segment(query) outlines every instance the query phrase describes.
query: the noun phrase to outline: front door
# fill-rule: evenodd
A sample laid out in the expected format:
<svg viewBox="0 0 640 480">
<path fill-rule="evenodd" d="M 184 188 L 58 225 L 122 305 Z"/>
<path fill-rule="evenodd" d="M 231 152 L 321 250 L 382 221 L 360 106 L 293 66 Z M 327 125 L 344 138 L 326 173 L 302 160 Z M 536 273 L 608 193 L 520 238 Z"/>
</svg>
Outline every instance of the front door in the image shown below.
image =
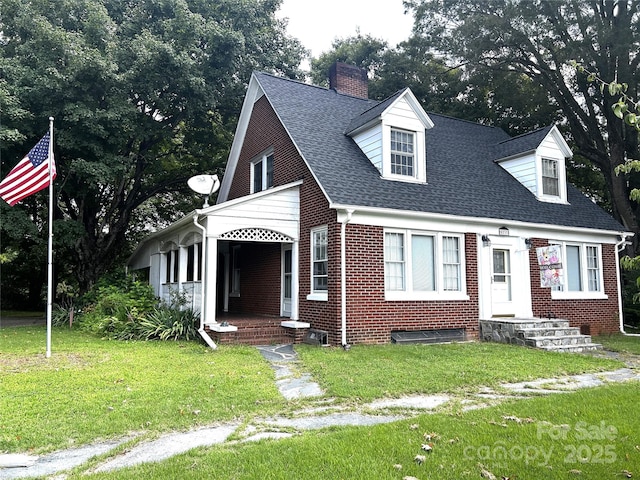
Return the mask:
<svg viewBox="0 0 640 480">
<path fill-rule="evenodd" d="M 292 246 L 288 244 L 283 246 L 282 255 L 282 316 L 287 317 L 291 317 L 292 284 L 293 279 L 292 272 Z"/>
<path fill-rule="evenodd" d="M 492 265 L 491 288 L 491 294 L 492 310 L 493 316 L 501 316 L 514 315 L 515 311 L 513 303 L 511 256 L 510 249 L 496 247 L 492 249 Z"/>
</svg>

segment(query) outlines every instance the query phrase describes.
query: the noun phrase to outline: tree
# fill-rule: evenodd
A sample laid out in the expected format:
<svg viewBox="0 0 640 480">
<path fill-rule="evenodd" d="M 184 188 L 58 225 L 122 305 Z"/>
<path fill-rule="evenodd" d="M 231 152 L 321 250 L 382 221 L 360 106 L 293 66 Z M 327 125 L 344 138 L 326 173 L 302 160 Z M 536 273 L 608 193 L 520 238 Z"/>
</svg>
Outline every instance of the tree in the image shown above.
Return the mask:
<svg viewBox="0 0 640 480">
<path fill-rule="evenodd" d="M 561 109 L 575 146 L 575 152 L 603 174 L 614 216 L 629 230 L 639 235 L 638 208 L 631 203 L 628 193 L 640 180 L 632 175 L 629 186 L 626 179 L 615 174 L 617 166 L 624 164 L 626 157 L 638 158 L 638 133 L 633 126 L 621 122 L 609 106 L 619 100 L 606 89 L 602 90 L 587 80 L 587 75 L 569 67 L 573 59 L 600 77 L 628 83 L 630 95 L 637 96 L 639 79 L 640 19 L 639 2 L 635 0 L 611 0 L 587 1 L 565 0 L 409 0 L 404 3 L 414 11 L 416 21 L 414 34 L 434 51 L 449 58 L 451 63 L 465 68 L 471 76 L 482 74 L 490 76 L 496 73 L 513 72 L 524 75 L 547 90 L 552 101 Z"/>
<path fill-rule="evenodd" d="M 330 50 L 311 60 L 311 77 L 314 84 L 327 85 L 327 73 L 331 64 L 338 61 L 360 66 L 369 72 L 369 97 L 381 100 L 408 86 L 426 110 L 438 113 L 501 127 L 514 136 L 542 126 L 546 126 L 554 120 L 559 120 L 556 107 L 549 105 L 547 92 L 539 85 L 520 73 L 508 71 L 488 77 L 484 75 L 470 76 L 462 69 L 448 66 L 444 60 L 433 53 L 419 37 L 413 37 L 390 49 L 383 40 L 358 33 L 354 36 L 335 40 Z"/>
<path fill-rule="evenodd" d="M 285 23 L 274 17 L 281 0 L 142 0 L 130 3 L 117 0 L 2 0 L 3 17 L 0 21 L 0 99 L 8 99 L 12 109 L 2 121 L 2 175 L 44 134 L 49 116 L 55 116 L 57 179 L 56 225 L 64 224 L 56 234 L 56 254 L 65 253 L 64 263 L 75 275 L 81 291 L 85 291 L 127 251 L 127 242 L 156 219 L 172 220 L 178 211 L 198 205 L 185 187 L 186 178 L 197 173 L 222 173 L 244 90 L 253 69 L 277 72 L 296 78 L 301 76 L 298 66 L 305 51 L 300 44 L 285 34 Z M 40 196 L 32 196 L 19 208 L 26 217 L 44 209 Z M 10 236 L 11 242 L 19 243 L 21 239 Z"/>
</svg>

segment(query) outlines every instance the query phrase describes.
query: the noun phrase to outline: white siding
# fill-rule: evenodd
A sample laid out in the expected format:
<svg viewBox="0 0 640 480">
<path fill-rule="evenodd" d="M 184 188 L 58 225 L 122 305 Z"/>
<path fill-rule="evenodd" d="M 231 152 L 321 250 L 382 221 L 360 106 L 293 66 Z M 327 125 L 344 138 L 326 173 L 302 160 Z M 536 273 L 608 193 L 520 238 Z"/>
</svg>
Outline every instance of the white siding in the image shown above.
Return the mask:
<svg viewBox="0 0 640 480">
<path fill-rule="evenodd" d="M 536 156 L 533 154 L 523 157 L 502 162 L 499 164 L 515 178 L 535 195 L 537 194 Z"/>
<path fill-rule="evenodd" d="M 379 171 L 382 175 L 383 165 L 382 131 L 382 125 L 378 125 L 373 128 L 364 132 L 358 134 L 353 137 L 354 140 L 359 147 L 372 163 Z"/>
<path fill-rule="evenodd" d="M 270 195 L 262 195 L 258 198 L 233 203 L 225 208 L 217 208 L 207 219 L 207 230 L 209 235 L 218 236 L 224 233 L 237 229 L 258 227 L 277 231 L 294 239 L 298 239 L 299 203 L 299 188 L 286 189 Z M 223 203 L 217 207 L 224 207 Z"/>
<path fill-rule="evenodd" d="M 387 125 L 394 126 L 392 127 L 416 131 L 424 131 L 425 125 L 420 120 L 413 109 L 405 98 L 400 98 L 393 106 L 393 107 L 385 113 L 383 121 Z"/>
<path fill-rule="evenodd" d="M 544 140 L 539 147 L 537 151 L 538 155 L 546 158 L 550 158 L 559 160 L 563 160 L 564 158 L 562 151 L 557 143 L 551 135 L 548 135 Z"/>
</svg>

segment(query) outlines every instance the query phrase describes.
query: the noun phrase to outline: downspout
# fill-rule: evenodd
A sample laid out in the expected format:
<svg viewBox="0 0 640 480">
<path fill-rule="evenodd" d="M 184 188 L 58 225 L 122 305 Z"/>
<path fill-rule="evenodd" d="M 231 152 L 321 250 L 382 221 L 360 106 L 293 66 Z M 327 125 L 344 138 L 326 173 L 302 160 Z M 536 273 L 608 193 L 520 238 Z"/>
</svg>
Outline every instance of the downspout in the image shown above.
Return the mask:
<svg viewBox="0 0 640 480">
<path fill-rule="evenodd" d="M 346 226 L 351 220 L 354 210 L 346 210 L 346 217 L 341 223 L 341 335 L 342 333 L 341 343 L 344 348 L 348 348 L 346 330 L 346 305 L 347 301 L 346 294 L 347 296 L 346 279 Z"/>
<path fill-rule="evenodd" d="M 624 323 L 622 301 L 622 290 L 620 270 L 620 260 L 619 255 L 622 250 L 622 248 L 628 244 L 627 239 L 627 234 L 623 233 L 621 235 L 621 240 L 615 244 L 616 266 L 616 273 L 618 289 L 618 297 L 619 319 L 619 325 L 620 333 L 627 336 L 640 336 L 640 334 L 631 334 L 624 331 Z"/>
<path fill-rule="evenodd" d="M 198 222 L 198 212 L 197 210 L 193 217 L 194 225 L 202 231 L 202 246 L 201 257 L 202 267 L 201 290 L 200 322 L 198 332 L 208 346 L 215 350 L 217 346 L 213 340 L 204 329 L 204 322 L 206 299 L 205 278 L 206 280 L 206 267 L 207 235 L 206 237 L 207 232 L 205 227 Z"/>
</svg>

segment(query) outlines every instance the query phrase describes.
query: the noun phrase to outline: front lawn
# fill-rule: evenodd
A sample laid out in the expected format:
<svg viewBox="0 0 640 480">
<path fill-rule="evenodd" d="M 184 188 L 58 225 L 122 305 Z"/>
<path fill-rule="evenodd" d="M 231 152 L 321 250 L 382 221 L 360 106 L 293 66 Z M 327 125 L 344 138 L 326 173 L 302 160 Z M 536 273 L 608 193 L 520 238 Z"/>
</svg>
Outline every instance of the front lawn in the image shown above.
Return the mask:
<svg viewBox="0 0 640 480">
<path fill-rule="evenodd" d="M 52 358 L 44 358 L 46 329 L 42 327 L 0 328 L 0 452 L 49 451 L 87 443 L 97 439 L 124 435 L 132 431 L 161 432 L 192 427 L 275 412 L 283 407 L 284 401 L 275 386 L 273 371 L 254 347 L 221 347 L 216 352 L 195 342 L 130 342 L 102 340 L 92 335 L 66 329 L 54 329 L 52 335 Z"/>
<path fill-rule="evenodd" d="M 603 335 L 592 338 L 594 342 L 602 344 L 605 349 L 618 352 L 640 355 L 640 336 L 628 336 L 620 334 L 614 334 L 612 335 Z"/>
<path fill-rule="evenodd" d="M 591 480 L 633 478 L 640 474 L 640 450 L 637 433 L 640 429 L 640 416 L 634 414 L 640 394 L 640 383 L 618 384 L 570 393 L 509 402 L 490 408 L 457 414 L 431 414 L 404 421 L 370 427 L 349 427 L 312 431 L 284 440 L 227 445 L 196 449 L 158 464 L 149 464 L 110 473 L 88 476 L 92 480 L 126 480 L 134 478 L 197 480 L 202 479 L 301 479 L 400 480 L 406 477 L 422 480 L 497 479 L 587 479 Z M 424 454 L 424 463 L 418 464 L 413 458 Z M 433 449 L 429 452 L 422 450 L 423 444 Z M 85 479 L 85 475 L 79 474 L 70 478 Z"/>
<path fill-rule="evenodd" d="M 128 342 L 103 340 L 88 334 L 63 328 L 53 330 L 51 359 L 44 358 L 46 330 L 43 326 L 0 329 L 0 452 L 46 452 L 88 443 L 100 439 L 122 436 L 132 431 L 153 434 L 234 420 L 245 421 L 301 408 L 306 402 L 286 402 L 276 389 L 274 371 L 254 347 L 221 347 L 214 351 L 194 342 Z M 349 352 L 338 348 L 321 348 L 302 345 L 296 347 L 301 359 L 300 371 L 311 373 L 329 396 L 345 403 L 359 403 L 383 397 L 397 397 L 414 393 L 473 392 L 481 386 L 495 386 L 503 382 L 620 368 L 621 362 L 579 355 L 552 354 L 537 350 L 496 344 L 466 343 L 449 345 L 373 346 L 354 346 Z"/>
<path fill-rule="evenodd" d="M 318 380 L 331 396 L 366 401 L 384 397 L 398 397 L 406 394 L 471 391 L 483 386 L 494 387 L 501 383 L 616 369 L 621 367 L 622 363 L 584 355 L 546 352 L 530 348 L 484 342 L 426 345 L 401 345 L 355 346 L 346 352 L 339 348 L 318 348 L 302 345 L 295 347 L 307 370 Z"/>
</svg>

